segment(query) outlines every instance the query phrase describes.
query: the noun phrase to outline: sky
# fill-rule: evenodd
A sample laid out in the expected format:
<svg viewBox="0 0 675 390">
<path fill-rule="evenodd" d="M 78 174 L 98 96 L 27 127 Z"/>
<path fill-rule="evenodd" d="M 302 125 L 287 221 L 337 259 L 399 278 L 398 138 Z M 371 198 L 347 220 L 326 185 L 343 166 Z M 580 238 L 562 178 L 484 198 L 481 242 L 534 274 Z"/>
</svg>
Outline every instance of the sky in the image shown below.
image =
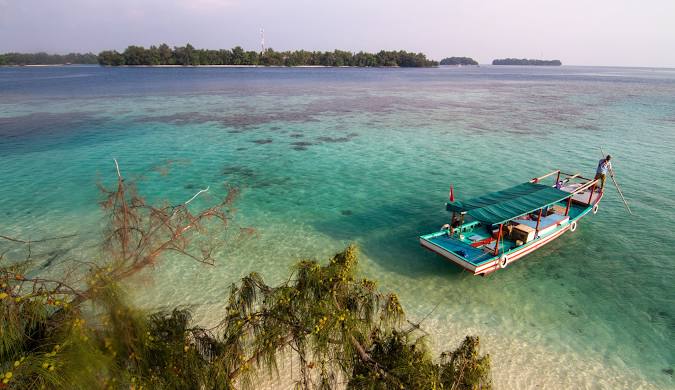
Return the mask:
<svg viewBox="0 0 675 390">
<path fill-rule="evenodd" d="M 248 50 L 260 50 L 260 28 L 265 30 L 266 46 L 279 50 L 328 50 L 339 49 L 353 51 L 406 50 L 424 53 L 436 60 L 451 56 L 470 56 L 482 63 L 489 63 L 496 58 L 514 57 L 522 58 L 559 59 L 566 65 L 585 65 L 675 67 L 675 0 L 340 0 L 8 0 L 0 0 L 0 52 L 97 52 L 108 49 L 123 50 L 128 44 L 147 46 L 164 43 L 174 46 L 190 43 L 197 48 L 221 49 L 239 45 Z"/>
</svg>

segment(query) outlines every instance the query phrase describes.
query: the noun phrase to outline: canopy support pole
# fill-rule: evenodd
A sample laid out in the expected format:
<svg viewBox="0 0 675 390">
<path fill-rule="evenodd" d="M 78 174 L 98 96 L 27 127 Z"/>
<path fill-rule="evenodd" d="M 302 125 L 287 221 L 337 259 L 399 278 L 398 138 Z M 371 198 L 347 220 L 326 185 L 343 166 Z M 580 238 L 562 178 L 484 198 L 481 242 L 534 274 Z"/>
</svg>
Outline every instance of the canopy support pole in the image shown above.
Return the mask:
<svg viewBox="0 0 675 390">
<path fill-rule="evenodd" d="M 495 250 L 494 255 L 497 256 L 499 252 L 499 243 L 502 237 L 502 232 L 503 224 L 500 224 L 499 226 L 499 230 L 496 243 L 495 246 Z"/>
<path fill-rule="evenodd" d="M 567 203 L 565 214 L 565 216 L 569 216 L 569 211 L 571 206 L 572 198 L 573 197 L 569 197 Z"/>
<path fill-rule="evenodd" d="M 539 210 L 539 212 L 537 222 L 535 230 L 535 238 L 537 238 L 539 236 L 538 231 L 539 233 L 539 228 L 542 214 L 543 212 L 543 208 Z"/>
</svg>

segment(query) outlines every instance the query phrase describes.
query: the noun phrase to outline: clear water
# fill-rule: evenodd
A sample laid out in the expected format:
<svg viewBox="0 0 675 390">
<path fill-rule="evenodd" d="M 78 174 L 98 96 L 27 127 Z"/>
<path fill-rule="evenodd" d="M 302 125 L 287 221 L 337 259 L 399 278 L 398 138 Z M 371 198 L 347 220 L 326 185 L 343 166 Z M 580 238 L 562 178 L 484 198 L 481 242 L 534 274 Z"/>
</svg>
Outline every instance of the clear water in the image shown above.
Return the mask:
<svg viewBox="0 0 675 390">
<path fill-rule="evenodd" d="M 381 288 L 398 292 L 411 319 L 419 319 L 432 312 L 422 325 L 431 333 L 434 350 L 453 347 L 466 334 L 478 334 L 494 360 L 494 379 L 499 388 L 672 388 L 675 359 L 675 236 L 675 187 L 671 170 L 675 163 L 675 71 L 662 69 L 493 67 L 421 69 L 150 69 L 67 67 L 59 68 L 0 68 L 0 234 L 34 238 L 77 232 L 78 238 L 41 244 L 36 273 L 57 269 L 65 257 L 85 258 L 97 252 L 98 229 L 104 222 L 97 207 L 97 181 L 114 182 L 113 157 L 118 159 L 126 176 L 144 176 L 139 188 L 144 196 L 176 203 L 187 200 L 200 188 L 211 186 L 210 196 L 195 201 L 195 208 L 225 194 L 225 183 L 243 188 L 235 224 L 256 228 L 256 236 L 224 250 L 215 269 L 169 258 L 133 292 L 143 306 L 190 305 L 204 324 L 219 318 L 229 284 L 250 271 L 260 271 L 271 283 L 287 276 L 290 266 L 301 257 L 323 259 L 353 241 L 362 249 L 360 272 L 379 281 Z M 488 278 L 473 277 L 420 247 L 415 236 L 433 231 L 449 219 L 443 209 L 451 182 L 459 199 L 518 183 L 555 168 L 592 175 L 601 147 L 615 155 L 615 170 L 636 215 L 629 217 L 615 192 L 608 192 L 599 213 L 582 221 L 578 230 Z M 156 168 L 173 160 L 169 170 Z"/>
</svg>

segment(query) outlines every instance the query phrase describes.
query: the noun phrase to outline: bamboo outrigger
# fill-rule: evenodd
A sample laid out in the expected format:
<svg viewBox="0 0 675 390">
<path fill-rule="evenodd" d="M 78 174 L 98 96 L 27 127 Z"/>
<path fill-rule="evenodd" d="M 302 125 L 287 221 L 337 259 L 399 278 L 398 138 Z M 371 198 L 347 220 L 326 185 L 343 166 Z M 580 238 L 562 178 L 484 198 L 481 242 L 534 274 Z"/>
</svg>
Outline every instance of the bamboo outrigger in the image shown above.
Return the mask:
<svg viewBox="0 0 675 390">
<path fill-rule="evenodd" d="M 575 232 L 578 221 L 589 213 L 597 213 L 599 205 L 604 193 L 597 185 L 599 180 L 589 179 L 576 174 L 569 174 L 556 170 L 547 174 L 516 186 L 465 201 L 452 201 L 447 203 L 446 208 L 452 212 L 452 222 L 443 226 L 440 231 L 419 237 L 422 246 L 444 257 L 476 275 L 486 275 L 506 266 L 559 237 L 567 231 Z M 555 175 L 555 185 L 545 185 L 542 181 Z"/>
</svg>

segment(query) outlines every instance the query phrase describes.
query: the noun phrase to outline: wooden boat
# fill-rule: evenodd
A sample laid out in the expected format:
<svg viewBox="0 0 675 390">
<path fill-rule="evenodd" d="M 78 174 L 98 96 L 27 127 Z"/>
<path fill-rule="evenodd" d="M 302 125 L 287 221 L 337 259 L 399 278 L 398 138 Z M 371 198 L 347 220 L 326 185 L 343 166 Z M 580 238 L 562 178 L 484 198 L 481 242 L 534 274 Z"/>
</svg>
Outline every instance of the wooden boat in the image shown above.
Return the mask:
<svg viewBox="0 0 675 390">
<path fill-rule="evenodd" d="M 598 180 L 585 178 L 577 174 L 572 175 L 556 170 L 545 175 L 507 189 L 491 193 L 465 201 L 452 201 L 447 203 L 446 209 L 452 212 L 452 222 L 443 226 L 440 231 L 418 237 L 422 246 L 442 256 L 474 274 L 483 276 L 503 268 L 559 237 L 567 231 L 574 232 L 580 219 L 590 213 L 596 214 L 604 192 L 598 188 Z M 552 185 L 542 182 L 554 178 L 556 182 Z"/>
</svg>

